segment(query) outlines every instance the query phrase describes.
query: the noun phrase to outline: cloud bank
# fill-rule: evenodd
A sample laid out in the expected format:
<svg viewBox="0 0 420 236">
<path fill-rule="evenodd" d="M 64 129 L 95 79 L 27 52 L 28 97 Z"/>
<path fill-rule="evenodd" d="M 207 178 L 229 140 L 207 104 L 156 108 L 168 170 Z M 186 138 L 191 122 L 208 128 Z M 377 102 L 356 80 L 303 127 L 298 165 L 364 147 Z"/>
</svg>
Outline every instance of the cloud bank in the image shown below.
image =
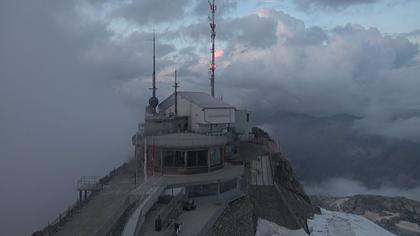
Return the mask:
<svg viewBox="0 0 420 236">
<path fill-rule="evenodd" d="M 403 196 L 412 199 L 420 201 L 420 186 L 416 188 L 406 189 L 400 189 L 395 187 L 387 186 L 382 186 L 378 188 L 370 188 L 366 187 L 363 183 L 356 181 L 348 179 L 342 178 L 333 178 L 318 184 L 310 184 L 305 185 L 305 191 L 313 195 L 331 196 L 338 197 L 352 196 L 358 194 L 379 195 L 392 197 Z"/>
<path fill-rule="evenodd" d="M 101 174 L 131 156 L 130 138 L 143 116 L 144 106 L 150 93 L 151 63 L 151 40 L 153 28 L 157 31 L 158 39 L 157 51 L 158 95 L 162 98 L 172 91 L 172 72 L 177 67 L 182 90 L 209 90 L 208 74 L 210 37 L 206 17 L 201 15 L 209 8 L 203 1 L 192 0 L 172 1 L 113 1 L 79 0 L 62 2 L 46 0 L 41 4 L 30 1 L 13 0 L 0 2 L 0 113 L 0 125 L 1 189 L 9 189 L 2 199 L 2 208 L 8 217 L 1 224 L 2 232 L 10 235 L 17 234 L 13 226 L 29 209 L 38 216 L 32 217 L 23 231 L 27 232 L 44 224 L 68 203 L 76 199 L 71 188 L 80 175 Z M 225 53 L 217 61 L 216 84 L 217 95 L 234 104 L 254 110 L 259 116 L 269 116 L 276 110 L 289 111 L 317 116 L 327 116 L 343 113 L 362 117 L 353 127 L 361 132 L 399 139 L 420 140 L 420 73 L 418 45 L 410 42 L 404 36 L 394 37 L 386 36 L 376 29 L 349 24 L 328 30 L 320 27 L 307 27 L 302 21 L 282 12 L 265 9 L 243 16 L 228 17 L 227 13 L 237 7 L 237 1 L 225 1 L 218 7 L 225 6 L 218 16 L 217 48 Z M 318 4 L 335 4 L 343 6 L 344 1 L 318 1 Z M 42 210 L 47 206 L 53 206 L 47 211 Z M 34 186 L 43 186 L 38 191 Z M 313 4 L 303 0 L 302 4 Z M 13 185 L 17 181 L 22 184 Z"/>
<path fill-rule="evenodd" d="M 420 100 L 418 90 L 420 83 L 419 74 L 420 74 L 418 45 L 410 42 L 406 38 L 385 36 L 376 29 L 372 28 L 367 29 L 358 25 L 348 25 L 335 28 L 329 31 L 316 27 L 306 28 L 303 22 L 283 13 L 262 9 L 260 13 L 225 23 L 233 26 L 225 30 L 236 32 L 231 35 L 231 40 L 225 50 L 225 56 L 219 63 L 219 75 L 221 87 L 226 88 L 223 92 L 233 91 L 242 95 L 240 99 L 245 104 L 263 112 L 259 114 L 269 114 L 273 109 L 289 111 L 319 116 L 329 116 L 337 114 L 346 114 L 362 117 L 354 127 L 362 132 L 390 137 L 417 140 L 420 136 L 419 122 L 420 112 Z M 246 35 L 247 30 L 235 26 L 236 22 L 244 28 L 249 18 L 253 18 L 254 24 L 264 31 L 259 34 L 267 36 L 261 40 L 254 41 L 255 34 Z M 231 96 L 233 100 L 238 100 L 236 96 Z M 263 96 L 260 91 L 265 91 Z"/>
<path fill-rule="evenodd" d="M 315 8 L 323 8 L 338 9 L 342 9 L 350 6 L 364 4 L 368 4 L 375 3 L 380 1 L 382 0 L 294 0 L 295 4 L 300 8 L 304 10 L 309 10 Z"/>
</svg>

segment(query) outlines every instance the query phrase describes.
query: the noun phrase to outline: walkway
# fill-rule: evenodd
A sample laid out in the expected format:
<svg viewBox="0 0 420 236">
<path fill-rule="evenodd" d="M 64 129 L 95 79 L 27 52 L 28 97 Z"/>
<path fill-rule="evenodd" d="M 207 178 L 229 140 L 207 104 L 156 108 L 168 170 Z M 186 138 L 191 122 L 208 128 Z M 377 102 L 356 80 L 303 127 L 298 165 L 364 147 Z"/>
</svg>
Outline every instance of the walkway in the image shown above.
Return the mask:
<svg viewBox="0 0 420 236">
<path fill-rule="evenodd" d="M 250 184 L 253 185 L 265 186 L 269 186 L 274 184 L 273 179 L 271 163 L 269 158 L 270 157 L 266 155 L 264 156 L 257 156 L 256 159 L 251 161 L 250 173 L 251 175 Z"/>
<path fill-rule="evenodd" d="M 109 184 L 104 186 L 103 190 L 95 196 L 54 235 L 60 236 L 92 236 L 100 234 L 100 231 L 108 227 L 114 223 L 128 206 L 128 196 L 130 192 L 135 186 L 131 172 L 122 170 L 109 182 Z"/>
</svg>

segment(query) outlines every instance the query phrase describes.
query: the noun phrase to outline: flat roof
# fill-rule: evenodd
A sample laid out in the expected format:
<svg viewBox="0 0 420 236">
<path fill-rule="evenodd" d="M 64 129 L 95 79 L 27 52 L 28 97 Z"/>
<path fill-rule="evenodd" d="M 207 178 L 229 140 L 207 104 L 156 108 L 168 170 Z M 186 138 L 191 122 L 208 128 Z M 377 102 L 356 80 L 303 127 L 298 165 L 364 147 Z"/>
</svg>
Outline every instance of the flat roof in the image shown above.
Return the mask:
<svg viewBox="0 0 420 236">
<path fill-rule="evenodd" d="M 226 108 L 235 109 L 235 107 L 225 102 L 220 99 L 203 92 L 181 91 L 177 93 L 181 97 L 195 104 L 204 109 L 207 108 Z M 167 98 L 159 104 L 159 109 L 165 110 L 166 109 L 174 104 L 174 93 Z"/>
</svg>

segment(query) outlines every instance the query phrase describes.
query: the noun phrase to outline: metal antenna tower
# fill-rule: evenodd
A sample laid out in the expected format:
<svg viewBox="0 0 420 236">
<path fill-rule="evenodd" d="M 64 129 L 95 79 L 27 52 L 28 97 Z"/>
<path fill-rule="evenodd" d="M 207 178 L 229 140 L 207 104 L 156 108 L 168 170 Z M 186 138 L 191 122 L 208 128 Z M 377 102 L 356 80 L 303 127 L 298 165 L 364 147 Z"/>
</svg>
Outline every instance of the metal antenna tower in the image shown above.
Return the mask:
<svg viewBox="0 0 420 236">
<path fill-rule="evenodd" d="M 215 4 L 215 0 L 208 0 L 209 6 L 210 6 L 211 14 L 209 17 L 211 32 L 211 39 L 212 43 L 211 52 L 211 62 L 209 70 L 211 73 L 210 82 L 211 80 L 211 96 L 215 97 L 215 80 L 214 82 L 215 76 L 215 71 L 216 67 L 215 62 L 215 45 L 216 29 L 215 18 L 215 14 L 217 7 Z"/>
<path fill-rule="evenodd" d="M 157 88 L 156 87 L 156 78 L 155 61 L 155 32 L 153 32 L 153 66 L 152 83 L 152 96 L 149 100 L 149 104 L 150 106 L 153 110 L 153 114 L 156 114 L 156 107 L 158 106 L 159 102 L 158 98 L 156 96 L 156 92 Z"/>
<path fill-rule="evenodd" d="M 177 118 L 178 114 L 178 103 L 177 94 L 177 90 L 179 86 L 179 83 L 177 81 L 177 70 L 175 70 L 175 80 L 173 88 L 174 86 L 174 97 L 175 111 L 175 115 Z"/>
<path fill-rule="evenodd" d="M 153 97 L 156 97 L 156 79 L 155 62 L 155 31 L 153 34 L 153 88 L 152 86 L 153 92 Z"/>
</svg>

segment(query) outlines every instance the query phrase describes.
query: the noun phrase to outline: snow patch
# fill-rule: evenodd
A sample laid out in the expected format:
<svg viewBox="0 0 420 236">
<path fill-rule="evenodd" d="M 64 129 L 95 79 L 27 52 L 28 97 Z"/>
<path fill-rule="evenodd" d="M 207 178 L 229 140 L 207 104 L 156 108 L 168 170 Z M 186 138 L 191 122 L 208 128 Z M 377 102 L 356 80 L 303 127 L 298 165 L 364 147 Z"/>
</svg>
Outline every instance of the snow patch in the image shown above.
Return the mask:
<svg viewBox="0 0 420 236">
<path fill-rule="evenodd" d="M 330 211 L 321 209 L 322 215 L 315 215 L 314 220 L 308 220 L 308 225 L 311 232 L 311 236 L 375 236 L 395 236 L 395 235 L 387 231 L 364 217 L 352 214 L 337 212 Z"/>
<path fill-rule="evenodd" d="M 370 211 L 365 211 L 363 215 L 366 218 L 374 222 L 379 222 L 385 219 L 386 220 L 391 220 L 391 219 L 396 217 L 400 217 L 400 215 L 399 213 L 395 213 L 387 211 L 382 212 L 386 214 L 387 215 L 381 215 L 378 213 Z"/>
<path fill-rule="evenodd" d="M 310 236 L 396 236 L 369 220 L 361 216 L 345 213 L 330 211 L 321 209 L 321 215 L 315 215 L 312 220 L 308 220 L 308 224 L 310 231 Z M 282 226 L 277 225 L 277 224 L 260 218 L 258 220 L 256 236 L 309 236 L 303 229 L 295 230 L 291 230 Z M 402 227 L 416 230 L 418 226 L 408 222 L 401 222 Z"/>
<path fill-rule="evenodd" d="M 402 229 L 413 232 L 420 233 L 420 228 L 418 224 L 406 221 L 400 221 L 400 222 L 396 224 L 396 226 Z"/>
<path fill-rule="evenodd" d="M 257 230 L 255 236 L 308 236 L 308 235 L 303 229 L 295 230 L 291 230 L 287 228 L 280 226 L 275 223 L 259 218 L 257 224 Z"/>
</svg>

